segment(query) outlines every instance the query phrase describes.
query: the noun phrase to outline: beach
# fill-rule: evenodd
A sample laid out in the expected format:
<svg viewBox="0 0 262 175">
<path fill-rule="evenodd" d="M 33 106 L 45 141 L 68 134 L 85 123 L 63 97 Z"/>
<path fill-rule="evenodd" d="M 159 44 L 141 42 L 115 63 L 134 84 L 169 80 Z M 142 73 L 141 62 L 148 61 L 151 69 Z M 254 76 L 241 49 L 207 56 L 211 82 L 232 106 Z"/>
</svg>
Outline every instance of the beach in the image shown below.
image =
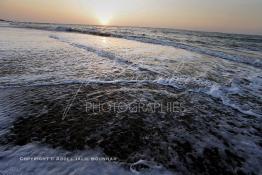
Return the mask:
<svg viewBox="0 0 262 175">
<path fill-rule="evenodd" d="M 0 166 L 3 173 L 44 174 L 48 172 L 64 174 L 210 174 L 261 174 L 262 153 L 261 148 L 262 86 L 262 36 L 256 36 L 186 31 L 167 29 L 120 27 L 107 27 L 71 25 L 0 22 Z M 52 160 L 46 161 L 43 157 L 64 157 L 72 160 Z M 30 157 L 42 157 L 38 161 L 30 161 Z"/>
</svg>

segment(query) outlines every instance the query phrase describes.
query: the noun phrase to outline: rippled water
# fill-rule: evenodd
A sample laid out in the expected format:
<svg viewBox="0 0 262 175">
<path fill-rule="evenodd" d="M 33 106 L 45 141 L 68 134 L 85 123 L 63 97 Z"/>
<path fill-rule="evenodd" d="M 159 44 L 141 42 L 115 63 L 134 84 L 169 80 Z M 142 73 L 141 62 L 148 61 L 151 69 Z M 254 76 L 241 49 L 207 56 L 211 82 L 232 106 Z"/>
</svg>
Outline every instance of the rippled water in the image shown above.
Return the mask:
<svg viewBox="0 0 262 175">
<path fill-rule="evenodd" d="M 213 56 L 220 58 L 243 63 L 252 65 L 261 68 L 262 64 L 261 60 L 262 44 L 262 37 L 257 35 L 243 35 L 218 33 L 202 32 L 179 30 L 172 29 L 150 28 L 124 27 L 107 27 L 99 26 L 77 25 L 46 24 L 26 23 L 13 23 L 15 26 L 29 28 L 41 29 L 55 31 L 75 32 L 108 37 L 110 36 L 119 38 L 123 38 L 143 42 L 175 47 L 180 48 L 202 54 Z"/>
<path fill-rule="evenodd" d="M 34 163 L 32 167 L 20 162 L 18 168 L 23 172 L 61 172 L 65 175 L 74 170 L 77 174 L 97 173 L 97 169 L 89 172 L 90 167 L 100 167 L 102 173 L 116 174 L 131 173 L 154 174 L 192 173 L 196 174 L 253 173 L 258 175 L 261 171 L 262 157 L 261 146 L 262 82 L 261 63 L 262 57 L 262 36 L 255 36 L 186 31 L 167 29 L 117 27 L 21 23 L 1 23 L 0 28 L 0 107 L 1 163 L 0 168 L 10 173 L 10 165 L 14 165 L 21 155 L 41 155 L 42 150 L 46 150 L 46 154 L 97 155 L 117 157 L 117 162 L 92 162 L 84 167 L 83 162 L 60 163 L 55 167 L 48 162 Z M 165 110 L 147 111 L 129 111 L 121 112 L 113 110 L 94 111 L 86 108 L 87 103 L 120 103 L 128 104 L 141 103 L 146 104 L 155 103 L 162 104 Z M 168 104 L 172 104 L 172 111 L 167 111 Z"/>
</svg>

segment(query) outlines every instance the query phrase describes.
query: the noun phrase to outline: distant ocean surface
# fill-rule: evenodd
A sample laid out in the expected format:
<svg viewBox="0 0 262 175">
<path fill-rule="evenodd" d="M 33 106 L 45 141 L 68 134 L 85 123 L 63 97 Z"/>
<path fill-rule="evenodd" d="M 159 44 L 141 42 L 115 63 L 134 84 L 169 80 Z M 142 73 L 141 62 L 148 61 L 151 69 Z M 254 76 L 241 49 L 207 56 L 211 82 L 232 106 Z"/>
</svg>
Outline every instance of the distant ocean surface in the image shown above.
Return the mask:
<svg viewBox="0 0 262 175">
<path fill-rule="evenodd" d="M 150 28 L 52 24 L 5 22 L 0 22 L 0 173 L 22 173 L 45 174 L 49 171 L 54 173 L 69 174 L 73 172 L 77 174 L 197 174 L 205 173 L 210 174 L 260 174 L 262 161 L 261 141 L 262 101 L 262 36 L 191 31 L 159 28 Z M 144 112 L 130 112 L 102 111 L 94 113 L 86 110 L 86 103 L 106 103 L 123 102 L 127 104 L 141 103 L 145 104 L 156 103 L 165 105 L 172 103 L 173 112 L 168 111 Z M 52 162 L 34 162 L 24 161 L 17 163 L 19 156 L 40 156 L 110 156 L 119 158 L 116 162 L 57 162 L 55 167 Z M 65 121 L 60 119 L 66 115 Z M 12 165 L 18 169 L 11 169 Z"/>
<path fill-rule="evenodd" d="M 22 23 L 13 23 L 15 26 L 29 28 L 49 30 L 54 31 L 75 32 L 93 35 L 101 36 L 122 38 L 132 40 L 143 42 L 175 47 L 185 49 L 194 52 L 208 55 L 233 61 L 252 65 L 258 67 L 262 68 L 262 36 L 256 35 L 248 35 L 207 32 L 189 31 L 164 28 L 151 28 L 129 27 L 111 27 L 80 25 L 66 25 L 56 24 Z"/>
</svg>

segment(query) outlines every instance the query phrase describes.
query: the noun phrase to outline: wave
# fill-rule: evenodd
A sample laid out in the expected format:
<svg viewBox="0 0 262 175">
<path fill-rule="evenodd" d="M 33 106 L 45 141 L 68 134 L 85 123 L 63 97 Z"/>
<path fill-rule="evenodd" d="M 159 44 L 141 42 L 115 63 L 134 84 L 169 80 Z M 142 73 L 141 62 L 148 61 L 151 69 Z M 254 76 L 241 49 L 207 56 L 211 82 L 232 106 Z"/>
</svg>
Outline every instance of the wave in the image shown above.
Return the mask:
<svg viewBox="0 0 262 175">
<path fill-rule="evenodd" d="M 196 32 L 183 32 L 185 33 L 177 32 L 171 32 L 166 29 L 158 29 L 152 30 L 151 28 L 113 27 L 90 26 L 76 25 L 66 25 L 50 24 L 28 23 L 17 23 L 11 23 L 16 27 L 28 28 L 44 30 L 66 32 L 72 32 L 93 35 L 105 37 L 112 37 L 138 41 L 141 42 L 155 44 L 169 46 L 183 49 L 191 51 L 197 53 L 219 58 L 239 63 L 250 65 L 258 68 L 262 68 L 262 62 L 261 55 L 254 54 L 253 52 L 258 52 L 259 54 L 262 50 L 262 38 L 256 39 L 249 39 L 246 36 L 241 38 L 237 35 L 235 36 L 228 34 L 214 36 L 207 32 L 206 35 L 203 36 Z M 247 51 L 253 54 L 239 54 L 243 50 L 249 50 Z M 216 42 L 222 42 L 222 45 L 214 45 Z M 230 51 L 235 50 L 234 53 L 226 51 L 232 47 Z M 230 39 L 234 41 L 233 43 L 228 43 Z M 197 41 L 193 40 L 193 38 L 198 37 Z M 182 34 L 186 36 L 180 38 Z M 234 44 L 238 41 L 238 45 Z M 215 46 L 210 47 L 211 44 Z M 222 46 L 225 47 L 221 50 Z M 190 37 L 187 35 L 191 35 Z"/>
<path fill-rule="evenodd" d="M 96 53 L 98 56 L 105 57 L 111 60 L 114 60 L 120 63 L 129 64 L 127 65 L 132 64 L 132 63 L 127 60 L 124 59 L 116 56 L 114 53 L 98 49 L 99 48 L 94 47 L 90 47 L 86 45 L 83 45 L 78 43 L 74 43 L 67 40 L 63 38 L 59 37 L 55 35 L 50 35 L 49 37 L 53 39 L 59 40 L 59 41 L 67 43 L 71 45 L 72 46 L 82 49 L 87 50 L 89 52 Z"/>
<path fill-rule="evenodd" d="M 214 85 L 209 89 L 210 90 L 206 92 L 207 94 L 212 96 L 221 100 L 223 104 L 237 110 L 242 113 L 244 114 L 253 116 L 258 117 L 262 117 L 262 114 L 257 113 L 252 110 L 253 109 L 247 108 L 249 109 L 244 109 L 242 105 L 238 104 L 230 99 L 228 96 L 231 93 L 237 94 L 240 91 L 239 88 L 224 88 L 219 85 Z M 227 93 L 224 91 L 230 91 L 232 92 Z"/>
<path fill-rule="evenodd" d="M 231 94 L 235 94 L 240 92 L 239 88 L 235 87 L 224 87 L 213 82 L 199 78 L 189 77 L 175 77 L 168 79 L 143 80 L 126 80 L 122 79 L 116 80 L 101 80 L 97 79 L 83 80 L 66 80 L 54 82 L 47 82 L 24 84 L 9 84 L 11 85 L 6 84 L 0 88 L 4 89 L 7 88 L 36 87 L 50 86 L 67 85 L 85 85 L 85 86 L 97 84 L 112 85 L 112 84 L 125 85 L 138 84 L 149 85 L 156 84 L 154 85 L 167 86 L 173 88 L 179 91 L 190 91 L 198 93 L 203 93 L 220 100 L 224 105 L 232 108 L 244 114 L 256 117 L 262 117 L 262 116 L 259 112 L 254 110 L 250 108 L 247 108 L 236 101 L 231 100 L 229 96 Z"/>
<path fill-rule="evenodd" d="M 64 38 L 56 36 L 57 35 L 50 35 L 49 37 L 53 39 L 60 40 L 58 41 L 66 43 L 72 46 L 77 48 L 86 50 L 86 51 L 94 53 L 99 56 L 105 58 L 109 59 L 118 63 L 119 64 L 126 65 L 134 70 L 146 71 L 152 73 L 152 74 L 156 74 L 163 75 L 163 73 L 158 72 L 148 67 L 142 66 L 139 64 L 135 64 L 132 62 L 124 58 L 119 56 L 112 52 L 107 51 L 93 47 L 77 43 L 72 42 Z"/>
<path fill-rule="evenodd" d="M 116 80 L 101 80 L 97 79 L 83 80 L 66 80 L 54 82 L 39 82 L 35 83 L 29 82 L 28 84 L 24 83 L 18 84 L 9 84 L 1 85 L 0 88 L 11 88 L 9 87 L 15 88 L 26 87 L 47 86 L 65 85 L 82 84 L 90 85 L 93 84 L 157 84 L 165 86 L 169 86 L 180 90 L 185 89 L 187 85 L 194 85 L 192 84 L 196 85 L 191 88 L 209 87 L 211 86 L 211 82 L 210 82 L 203 80 L 191 78 L 187 78 L 185 77 L 183 78 L 162 79 L 150 80 L 126 80 L 122 79 Z"/>
</svg>

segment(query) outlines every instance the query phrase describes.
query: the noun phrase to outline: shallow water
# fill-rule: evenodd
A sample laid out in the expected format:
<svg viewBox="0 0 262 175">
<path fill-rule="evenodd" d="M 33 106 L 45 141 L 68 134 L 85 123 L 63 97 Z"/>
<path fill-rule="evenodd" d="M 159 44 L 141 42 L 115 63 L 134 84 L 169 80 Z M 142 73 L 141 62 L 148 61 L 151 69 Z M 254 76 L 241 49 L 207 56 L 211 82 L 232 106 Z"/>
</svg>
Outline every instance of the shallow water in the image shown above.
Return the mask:
<svg viewBox="0 0 262 175">
<path fill-rule="evenodd" d="M 58 162 L 59 166 L 51 166 L 49 162 L 34 163 L 35 169 L 20 161 L 19 168 L 23 173 L 40 171 L 60 172 L 62 167 L 68 167 L 60 173 L 67 174 L 80 167 L 79 174 L 91 173 L 96 174 L 97 170 L 87 172 L 92 167 L 101 167 L 101 173 L 117 174 L 130 173 L 153 174 L 192 173 L 196 174 L 250 173 L 260 174 L 262 159 L 261 145 L 262 87 L 261 58 L 261 37 L 240 35 L 217 34 L 169 30 L 164 29 L 128 28 L 134 38 L 122 31 L 128 32 L 126 28 L 103 28 L 103 33 L 111 31 L 111 35 L 95 36 L 102 34 L 74 31 L 66 32 L 56 25 L 22 24 L 0 25 L 0 78 L 1 98 L 0 102 L 1 168 L 5 171 L 11 171 L 9 166 L 15 164 L 21 155 L 39 155 L 43 149 L 49 154 L 72 153 L 72 155 L 97 155 L 117 157 L 116 162 L 93 162 L 83 167 L 83 162 L 65 163 Z M 121 105 L 121 103 L 128 106 L 140 104 L 161 104 L 152 110 L 138 110 L 122 108 L 108 108 L 114 104 Z M 105 104 L 106 110 L 90 108 L 89 104 Z M 182 41 L 182 34 L 184 39 L 182 45 L 174 45 L 176 40 Z M 163 37 L 175 42 L 167 44 Z M 144 32 L 148 39 L 140 40 Z M 30 29 L 25 27 L 43 29 L 43 26 L 48 27 L 43 30 Z M 200 44 L 193 44 L 200 39 L 204 41 Z M 158 38 L 152 43 L 153 36 Z M 234 42 L 232 47 L 228 42 Z M 113 36 L 117 33 L 122 36 Z"/>
<path fill-rule="evenodd" d="M 235 34 L 213 33 L 207 32 L 189 31 L 172 29 L 158 28 L 150 28 L 128 27 L 118 27 L 110 26 L 106 27 L 100 26 L 78 25 L 47 24 L 41 23 L 12 23 L 14 26 L 19 27 L 41 29 L 55 31 L 75 32 L 107 37 L 112 36 L 112 37 L 123 38 L 148 43 L 170 46 L 187 50 L 207 55 L 214 56 L 220 58 L 252 65 L 258 67 L 262 66 L 261 58 L 262 44 L 262 37 L 258 35 L 245 35 Z"/>
</svg>

